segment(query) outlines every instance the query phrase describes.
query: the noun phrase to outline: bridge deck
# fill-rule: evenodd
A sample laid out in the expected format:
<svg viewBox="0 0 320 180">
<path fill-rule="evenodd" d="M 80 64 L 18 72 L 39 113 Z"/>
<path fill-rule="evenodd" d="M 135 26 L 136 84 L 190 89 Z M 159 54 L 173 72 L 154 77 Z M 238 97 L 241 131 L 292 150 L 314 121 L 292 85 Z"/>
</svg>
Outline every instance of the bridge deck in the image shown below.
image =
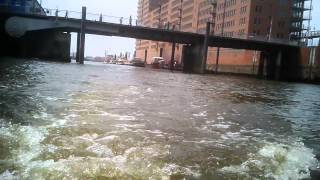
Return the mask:
<svg viewBox="0 0 320 180">
<path fill-rule="evenodd" d="M 205 36 L 202 34 L 169 30 L 139 26 L 125 25 L 121 24 L 86 20 L 86 33 L 107 36 L 115 36 L 149 40 L 165 42 L 173 42 L 183 44 L 194 44 L 203 42 Z M 27 27 L 26 31 L 49 30 L 53 30 L 69 32 L 79 32 L 81 25 L 81 19 L 58 17 L 33 15 L 11 14 L 0 14 L 0 16 L 6 16 L 11 20 L 14 18 L 15 23 L 19 22 L 25 24 Z M 286 41 L 272 40 L 249 38 L 241 38 L 225 37 L 210 35 L 208 45 L 212 47 L 216 47 L 240 49 L 256 50 L 277 49 L 297 48 L 298 47 L 297 43 Z"/>
</svg>

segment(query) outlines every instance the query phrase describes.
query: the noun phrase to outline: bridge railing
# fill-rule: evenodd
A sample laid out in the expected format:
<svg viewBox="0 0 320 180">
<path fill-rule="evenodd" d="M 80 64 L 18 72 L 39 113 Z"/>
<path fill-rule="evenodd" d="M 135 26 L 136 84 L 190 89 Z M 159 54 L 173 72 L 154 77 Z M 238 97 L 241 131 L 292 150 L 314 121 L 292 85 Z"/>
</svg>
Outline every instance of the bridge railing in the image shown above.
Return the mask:
<svg viewBox="0 0 320 180">
<path fill-rule="evenodd" d="M 132 17 L 121 17 L 108 15 L 96 13 L 87 12 L 86 15 L 86 20 L 100 22 L 116 23 L 119 24 L 136 26 L 138 21 L 134 18 Z M 64 10 L 54 9 L 44 8 L 47 16 L 54 17 L 72 18 L 77 19 L 81 19 L 82 13 L 83 12 L 72 11 L 68 10 Z"/>
<path fill-rule="evenodd" d="M 243 33 L 241 34 L 234 34 L 231 36 L 227 34 L 222 35 L 220 34 L 214 35 L 217 36 L 231 38 L 239 39 L 252 40 L 267 42 L 274 43 L 284 44 L 293 45 L 298 45 L 299 43 L 300 42 L 289 40 L 291 39 L 285 39 L 281 38 L 271 37 L 268 35 L 264 36 L 255 34 L 247 34 Z"/>
<path fill-rule="evenodd" d="M 313 38 L 320 38 L 320 31 L 309 31 L 311 32 L 304 33 L 302 34 L 302 38 L 312 39 Z"/>
</svg>

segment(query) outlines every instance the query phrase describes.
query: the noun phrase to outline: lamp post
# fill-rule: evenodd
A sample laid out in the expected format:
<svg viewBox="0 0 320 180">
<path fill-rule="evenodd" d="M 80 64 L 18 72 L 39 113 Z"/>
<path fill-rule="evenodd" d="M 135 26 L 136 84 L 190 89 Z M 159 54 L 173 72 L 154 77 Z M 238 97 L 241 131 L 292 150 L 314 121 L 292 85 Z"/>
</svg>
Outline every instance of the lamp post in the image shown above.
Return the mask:
<svg viewBox="0 0 320 180">
<path fill-rule="evenodd" d="M 226 4 L 227 0 L 224 0 L 223 9 L 223 17 L 221 31 L 221 36 L 225 35 L 224 34 L 224 28 L 225 20 Z M 217 75 L 218 71 L 219 62 L 220 54 L 220 47 L 218 47 L 217 50 L 216 63 L 215 72 Z"/>
<path fill-rule="evenodd" d="M 144 15 L 144 0 L 142 0 L 141 14 L 140 20 L 141 22 L 140 23 L 141 27 L 143 25 L 143 21 L 144 17 L 143 19 Z"/>
<path fill-rule="evenodd" d="M 161 26 L 161 16 L 162 6 L 160 2 L 159 5 L 159 11 L 158 24 L 158 28 L 162 27 Z"/>
<path fill-rule="evenodd" d="M 182 23 L 182 15 L 183 9 L 182 11 L 183 5 L 183 0 L 180 0 L 180 4 L 179 15 L 179 31 L 181 31 Z"/>
<path fill-rule="evenodd" d="M 270 19 L 270 26 L 268 34 L 268 40 L 270 41 L 272 37 L 273 29 L 273 16 L 271 16 Z"/>
</svg>

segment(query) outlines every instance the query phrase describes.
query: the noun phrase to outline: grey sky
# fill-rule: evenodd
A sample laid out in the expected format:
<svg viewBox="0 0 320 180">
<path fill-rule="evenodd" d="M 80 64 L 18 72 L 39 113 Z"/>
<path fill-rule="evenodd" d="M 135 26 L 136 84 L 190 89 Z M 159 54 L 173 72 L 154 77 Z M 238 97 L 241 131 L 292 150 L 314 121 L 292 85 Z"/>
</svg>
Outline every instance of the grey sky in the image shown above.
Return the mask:
<svg viewBox="0 0 320 180">
<path fill-rule="evenodd" d="M 137 6 L 138 0 L 42 0 L 43 6 L 47 8 L 57 9 L 66 9 L 80 12 L 82 6 L 86 6 L 88 12 L 93 13 L 101 13 L 107 15 L 119 17 L 127 17 L 131 16 L 136 18 L 137 10 Z M 95 56 L 104 56 L 105 50 L 111 54 L 123 52 L 127 51 L 133 53 L 134 49 L 135 40 L 133 39 L 114 37 L 106 37 L 102 36 L 86 35 L 86 55 Z M 320 0 L 314 0 L 313 21 L 312 19 L 311 26 L 320 30 Z M 73 33 L 72 50 L 73 52 L 76 48 L 75 47 L 76 43 L 75 42 L 76 37 Z M 109 18 L 110 21 L 118 21 L 117 19 L 113 18 Z"/>
</svg>

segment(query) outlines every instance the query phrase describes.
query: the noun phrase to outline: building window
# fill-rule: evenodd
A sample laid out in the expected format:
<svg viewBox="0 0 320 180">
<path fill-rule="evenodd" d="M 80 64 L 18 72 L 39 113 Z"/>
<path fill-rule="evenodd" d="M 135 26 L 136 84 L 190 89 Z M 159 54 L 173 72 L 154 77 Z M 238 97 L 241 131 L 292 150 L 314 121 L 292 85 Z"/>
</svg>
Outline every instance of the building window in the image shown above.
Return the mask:
<svg viewBox="0 0 320 180">
<path fill-rule="evenodd" d="M 246 18 L 244 17 L 242 18 L 240 18 L 239 25 L 242 25 L 246 24 Z"/>
<path fill-rule="evenodd" d="M 258 6 L 258 4 L 255 8 L 255 12 L 260 13 L 262 12 L 262 6 Z"/>
<path fill-rule="evenodd" d="M 245 14 L 247 11 L 247 6 L 243 6 L 245 7 L 241 7 L 240 10 L 240 14 Z"/>
</svg>

